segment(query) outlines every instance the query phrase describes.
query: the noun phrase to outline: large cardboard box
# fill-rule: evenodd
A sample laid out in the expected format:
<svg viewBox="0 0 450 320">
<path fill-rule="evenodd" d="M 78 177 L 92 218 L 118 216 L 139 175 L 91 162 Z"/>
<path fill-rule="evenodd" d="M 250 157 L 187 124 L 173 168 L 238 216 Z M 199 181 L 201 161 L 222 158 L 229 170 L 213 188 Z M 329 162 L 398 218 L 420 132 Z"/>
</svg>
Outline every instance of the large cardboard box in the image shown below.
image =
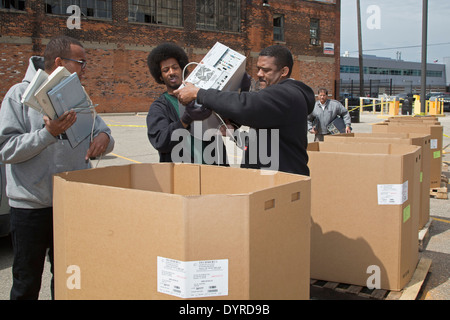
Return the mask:
<svg viewBox="0 0 450 320">
<path fill-rule="evenodd" d="M 308 145 L 309 163 L 311 174 L 311 216 L 312 220 L 311 237 L 311 278 L 321 280 L 364 286 L 372 285 L 377 288 L 389 290 L 401 290 L 410 280 L 418 262 L 418 241 L 417 236 L 418 218 L 416 209 L 419 190 L 414 182 L 419 179 L 420 161 L 420 147 L 410 145 L 371 143 L 343 143 L 317 142 Z"/>
<path fill-rule="evenodd" d="M 420 190 L 419 223 L 419 230 L 423 228 L 429 220 L 430 216 L 430 165 L 431 161 L 430 148 L 430 135 L 415 133 L 351 133 L 349 134 L 331 135 L 325 136 L 324 142 L 353 143 L 385 143 L 406 144 L 415 145 L 421 147 L 421 152 L 420 154 L 421 160 L 420 178 L 418 182 Z"/>
<path fill-rule="evenodd" d="M 255 170 L 184 164 L 141 164 L 78 171 L 59 174 L 54 179 L 54 217 L 55 285 L 56 299 L 168 299 L 189 298 L 222 299 L 309 299 L 310 265 L 310 177 L 279 172 L 268 175 Z"/>
<path fill-rule="evenodd" d="M 389 122 L 382 122 L 380 123 L 376 123 L 372 125 L 372 133 L 414 133 L 431 134 L 430 147 L 431 166 L 430 169 L 430 188 L 439 188 L 441 183 L 443 140 L 443 125 L 434 125 L 422 123 Z"/>
</svg>

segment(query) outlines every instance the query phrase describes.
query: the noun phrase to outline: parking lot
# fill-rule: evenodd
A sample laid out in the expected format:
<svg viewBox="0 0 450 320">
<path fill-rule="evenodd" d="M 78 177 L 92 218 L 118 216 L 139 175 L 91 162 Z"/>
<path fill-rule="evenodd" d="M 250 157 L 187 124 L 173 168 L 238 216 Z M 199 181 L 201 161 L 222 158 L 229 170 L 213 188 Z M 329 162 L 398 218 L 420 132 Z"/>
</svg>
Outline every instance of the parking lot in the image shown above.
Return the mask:
<svg viewBox="0 0 450 320">
<path fill-rule="evenodd" d="M 430 229 L 430 237 L 425 246 L 425 250 L 420 253 L 420 257 L 432 258 L 432 264 L 423 289 L 420 298 L 430 300 L 450 300 L 450 281 L 448 277 L 450 270 L 450 200 L 430 199 L 432 223 Z M 110 127 L 116 142 L 115 147 L 112 153 L 92 162 L 93 167 L 101 167 L 123 165 L 135 163 L 153 163 L 158 162 L 158 154 L 148 141 L 146 125 L 146 113 L 140 114 L 122 114 L 118 115 L 108 114 L 100 115 Z M 9 299 L 12 277 L 11 272 L 12 258 L 12 251 L 9 237 L 1 237 L 0 242 L 0 300 Z M 360 123 L 353 124 L 353 131 L 357 133 L 371 132 L 371 123 L 383 121 L 377 114 L 365 113 L 361 116 Z M 448 112 L 445 117 L 439 119 L 444 128 L 444 151 L 443 158 L 444 162 L 450 162 L 450 147 L 446 149 L 450 144 L 450 116 Z M 40 299 L 46 300 L 50 298 L 49 284 L 50 280 L 49 264 L 46 263 Z M 313 141 L 314 135 L 308 134 L 309 142 Z"/>
</svg>

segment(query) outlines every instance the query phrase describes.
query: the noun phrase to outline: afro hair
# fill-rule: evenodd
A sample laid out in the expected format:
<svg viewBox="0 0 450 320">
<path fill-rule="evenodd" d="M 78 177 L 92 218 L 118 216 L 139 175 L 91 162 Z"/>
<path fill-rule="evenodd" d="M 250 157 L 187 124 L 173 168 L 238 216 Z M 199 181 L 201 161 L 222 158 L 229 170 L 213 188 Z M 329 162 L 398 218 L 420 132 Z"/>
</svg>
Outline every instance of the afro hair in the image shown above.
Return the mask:
<svg viewBox="0 0 450 320">
<path fill-rule="evenodd" d="M 147 59 L 147 63 L 151 74 L 157 83 L 162 84 L 164 83 L 161 78 L 161 70 L 160 63 L 170 58 L 175 58 L 182 69 L 190 62 L 187 55 L 183 49 L 174 43 L 163 43 L 158 46 L 150 52 Z"/>
</svg>

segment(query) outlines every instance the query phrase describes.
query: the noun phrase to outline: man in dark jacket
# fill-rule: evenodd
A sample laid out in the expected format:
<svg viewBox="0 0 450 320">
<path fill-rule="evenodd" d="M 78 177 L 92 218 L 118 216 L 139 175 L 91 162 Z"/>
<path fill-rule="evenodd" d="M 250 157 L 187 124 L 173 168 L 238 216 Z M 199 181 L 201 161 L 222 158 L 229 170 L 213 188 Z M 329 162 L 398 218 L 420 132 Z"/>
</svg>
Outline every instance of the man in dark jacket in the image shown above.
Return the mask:
<svg viewBox="0 0 450 320">
<path fill-rule="evenodd" d="M 295 174 L 309 175 L 307 148 L 307 115 L 312 112 L 315 101 L 315 95 L 311 88 L 301 82 L 290 78 L 293 65 L 292 53 L 285 47 L 278 45 L 274 45 L 262 50 L 258 58 L 257 65 L 258 71 L 257 75 L 263 89 L 257 92 L 224 92 L 212 89 L 204 90 L 187 83 L 185 87 L 174 92 L 181 103 L 186 104 L 194 100 L 224 117 L 231 119 L 256 131 L 255 140 L 251 141 L 252 135 L 249 135 L 250 139 L 241 167 L 250 168 L 268 168 Z M 255 160 L 255 149 L 257 149 L 257 155 Z M 271 157 L 271 163 L 266 162 Z"/>
</svg>

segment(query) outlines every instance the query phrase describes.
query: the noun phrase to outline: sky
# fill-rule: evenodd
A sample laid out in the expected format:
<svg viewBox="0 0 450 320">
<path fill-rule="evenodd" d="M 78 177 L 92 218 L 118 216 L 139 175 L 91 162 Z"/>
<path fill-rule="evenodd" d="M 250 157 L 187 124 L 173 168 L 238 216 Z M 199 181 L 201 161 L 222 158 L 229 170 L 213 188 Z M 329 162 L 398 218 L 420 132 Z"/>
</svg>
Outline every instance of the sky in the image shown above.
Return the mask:
<svg viewBox="0 0 450 320">
<path fill-rule="evenodd" d="M 407 61 L 421 62 L 422 56 L 422 8 L 423 0 L 361 0 L 361 8 L 362 40 L 364 54 L 376 55 L 380 57 L 397 58 L 397 52 L 401 52 L 401 59 Z M 436 62 L 442 64 L 444 63 L 443 57 L 450 57 L 450 0 L 428 0 L 428 42 L 427 61 L 431 63 Z M 351 57 L 358 57 L 358 44 L 356 0 L 341 0 L 341 56 L 348 50 Z M 372 50 L 394 48 L 387 50 Z M 404 48 L 404 47 L 416 46 L 412 48 Z"/>
</svg>

